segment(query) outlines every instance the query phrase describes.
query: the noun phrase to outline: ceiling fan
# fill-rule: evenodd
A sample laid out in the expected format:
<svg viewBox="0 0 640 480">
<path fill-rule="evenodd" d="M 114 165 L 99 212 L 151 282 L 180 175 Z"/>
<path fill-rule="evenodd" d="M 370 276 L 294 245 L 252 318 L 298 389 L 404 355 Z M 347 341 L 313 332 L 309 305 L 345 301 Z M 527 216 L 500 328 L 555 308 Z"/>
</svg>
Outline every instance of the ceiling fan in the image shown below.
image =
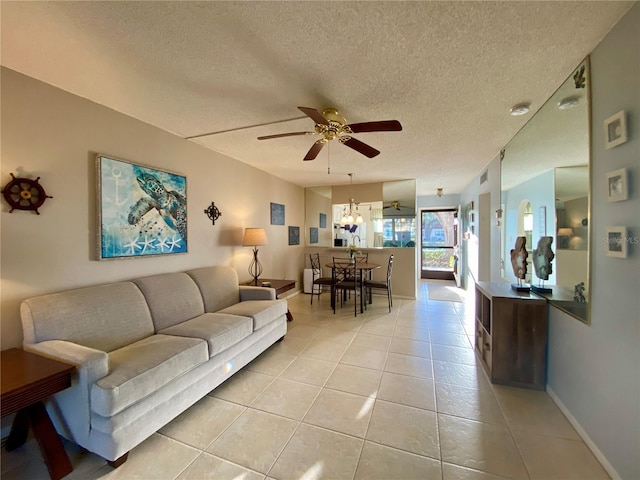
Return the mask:
<svg viewBox="0 0 640 480">
<path fill-rule="evenodd" d="M 385 205 L 382 209 L 389 209 L 391 208 L 399 211 L 402 209 L 413 208 L 415 207 L 401 205 L 399 201 L 391 201 L 389 205 Z"/>
<path fill-rule="evenodd" d="M 377 156 L 381 152 L 349 135 L 357 133 L 391 131 L 401 131 L 402 127 L 399 121 L 391 120 L 367 122 L 348 124 L 345 118 L 334 108 L 326 108 L 321 113 L 315 109 L 307 107 L 297 107 L 301 111 L 315 122 L 315 131 L 292 132 L 258 137 L 258 140 L 265 140 L 283 137 L 305 135 L 319 135 L 323 137 L 314 143 L 304 158 L 305 161 L 314 160 L 327 142 L 335 139 L 347 146 L 370 158 Z"/>
</svg>

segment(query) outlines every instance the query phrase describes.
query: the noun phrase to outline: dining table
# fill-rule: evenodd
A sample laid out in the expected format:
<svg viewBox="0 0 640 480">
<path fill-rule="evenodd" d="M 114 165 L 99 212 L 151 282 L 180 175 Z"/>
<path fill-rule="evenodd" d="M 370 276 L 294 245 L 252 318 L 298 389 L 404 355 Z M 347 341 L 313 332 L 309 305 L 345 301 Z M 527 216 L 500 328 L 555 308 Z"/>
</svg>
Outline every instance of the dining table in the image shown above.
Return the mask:
<svg viewBox="0 0 640 480">
<path fill-rule="evenodd" d="M 368 274 L 382 265 L 371 262 L 356 262 L 355 268 L 359 276 L 360 288 L 360 307 L 361 313 L 364 313 L 365 307 L 364 295 L 365 291 L 364 286 L 364 277 L 366 272 Z M 331 304 L 332 310 L 335 306 L 335 269 L 333 263 L 328 263 L 324 265 L 332 270 L 331 300 Z"/>
</svg>

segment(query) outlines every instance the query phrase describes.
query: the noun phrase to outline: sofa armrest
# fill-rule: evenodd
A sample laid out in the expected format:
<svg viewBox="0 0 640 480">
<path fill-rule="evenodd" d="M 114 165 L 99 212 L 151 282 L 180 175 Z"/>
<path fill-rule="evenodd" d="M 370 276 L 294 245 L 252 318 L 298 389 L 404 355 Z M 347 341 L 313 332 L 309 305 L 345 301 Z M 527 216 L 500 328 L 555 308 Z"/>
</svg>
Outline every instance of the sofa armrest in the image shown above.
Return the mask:
<svg viewBox="0 0 640 480">
<path fill-rule="evenodd" d="M 276 297 L 275 288 L 252 286 L 240 286 L 240 301 L 259 300 L 275 300 Z"/>
<path fill-rule="evenodd" d="M 69 439 L 81 444 L 80 439 L 85 439 L 89 436 L 91 418 L 90 405 L 90 394 L 91 388 L 96 381 L 108 374 L 109 370 L 109 358 L 107 353 L 71 342 L 60 340 L 50 340 L 37 343 L 27 343 L 23 345 L 24 350 L 56 360 L 75 365 L 77 370 L 72 377 L 72 383 L 70 387 L 54 395 L 48 404 L 50 415 L 59 432 Z"/>
</svg>

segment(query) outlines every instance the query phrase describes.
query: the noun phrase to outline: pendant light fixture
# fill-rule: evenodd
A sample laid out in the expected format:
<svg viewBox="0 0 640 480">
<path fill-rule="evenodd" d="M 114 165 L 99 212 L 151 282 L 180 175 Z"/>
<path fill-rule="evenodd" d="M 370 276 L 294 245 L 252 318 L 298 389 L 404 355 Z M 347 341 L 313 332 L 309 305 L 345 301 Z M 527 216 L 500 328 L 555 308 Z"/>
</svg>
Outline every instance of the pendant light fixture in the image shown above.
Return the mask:
<svg viewBox="0 0 640 480">
<path fill-rule="evenodd" d="M 358 204 L 355 200 L 352 192 L 349 201 L 349 206 L 347 211 L 346 205 L 343 210 L 343 214 L 340 223 L 343 225 L 347 225 L 355 223 L 359 224 L 363 223 L 363 219 L 358 210 Z M 354 173 L 349 173 L 351 189 L 352 191 L 352 184 Z"/>
</svg>

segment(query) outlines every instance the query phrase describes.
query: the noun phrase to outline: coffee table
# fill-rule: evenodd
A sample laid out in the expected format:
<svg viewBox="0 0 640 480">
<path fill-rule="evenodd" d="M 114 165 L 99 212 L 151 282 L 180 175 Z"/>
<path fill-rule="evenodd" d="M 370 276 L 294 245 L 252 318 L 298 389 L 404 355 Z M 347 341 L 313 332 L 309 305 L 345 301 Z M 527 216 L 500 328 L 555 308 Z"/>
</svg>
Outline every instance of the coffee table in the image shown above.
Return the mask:
<svg viewBox="0 0 640 480">
<path fill-rule="evenodd" d="M 50 476 L 53 480 L 57 480 L 69 474 L 73 468 L 43 403 L 46 398 L 69 387 L 71 383 L 71 375 L 75 370 L 75 366 L 49 359 L 45 357 L 15 348 L 1 351 L 1 416 L 16 413 L 5 447 L 7 451 L 11 451 L 23 445 L 27 439 L 30 426 L 38 443 Z"/>
</svg>

